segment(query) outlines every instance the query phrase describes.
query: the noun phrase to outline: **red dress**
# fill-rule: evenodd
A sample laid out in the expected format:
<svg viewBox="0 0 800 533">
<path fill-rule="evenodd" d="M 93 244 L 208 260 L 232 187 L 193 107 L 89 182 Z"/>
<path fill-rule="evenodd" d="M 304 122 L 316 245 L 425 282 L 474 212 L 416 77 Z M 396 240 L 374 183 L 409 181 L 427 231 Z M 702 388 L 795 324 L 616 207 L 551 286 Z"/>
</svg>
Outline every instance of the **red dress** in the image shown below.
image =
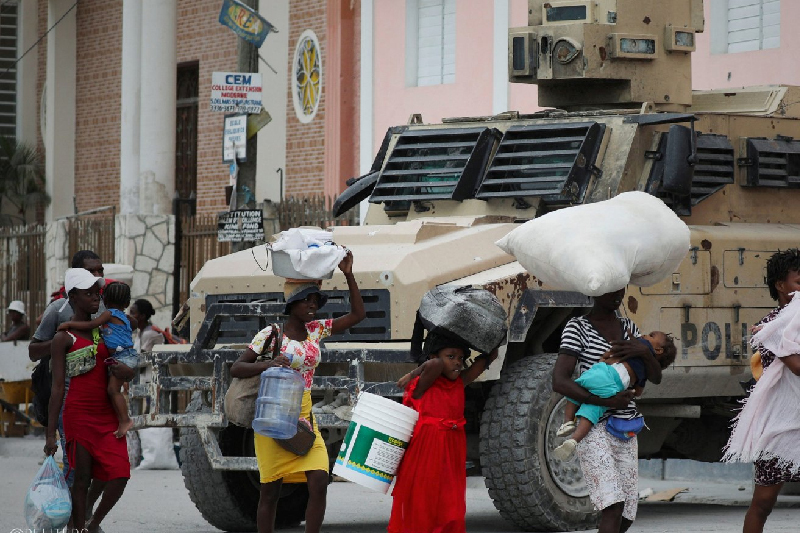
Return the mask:
<svg viewBox="0 0 800 533">
<path fill-rule="evenodd" d="M 466 444 L 464 410 L 464 386 L 460 377 L 453 381 L 440 376 L 420 399 L 413 399 L 412 394 L 418 383 L 418 377 L 411 381 L 405 391 L 403 403 L 420 413 L 412 438 L 399 467 L 393 494 L 393 506 L 388 529 L 389 533 L 465 533 L 466 493 Z"/>
<path fill-rule="evenodd" d="M 87 373 L 71 377 L 63 413 L 63 422 L 68 460 L 71 465 L 75 465 L 75 443 L 77 442 L 88 451 L 92 458 L 92 478 L 104 481 L 120 478 L 130 478 L 130 466 L 126 438 L 115 438 L 114 433 L 120 425 L 107 392 L 108 382 L 108 366 L 104 363 L 109 354 L 107 347 L 101 341 L 98 345 L 95 367 Z M 92 344 L 90 340 L 74 336 L 75 341 L 68 353 Z"/>
</svg>

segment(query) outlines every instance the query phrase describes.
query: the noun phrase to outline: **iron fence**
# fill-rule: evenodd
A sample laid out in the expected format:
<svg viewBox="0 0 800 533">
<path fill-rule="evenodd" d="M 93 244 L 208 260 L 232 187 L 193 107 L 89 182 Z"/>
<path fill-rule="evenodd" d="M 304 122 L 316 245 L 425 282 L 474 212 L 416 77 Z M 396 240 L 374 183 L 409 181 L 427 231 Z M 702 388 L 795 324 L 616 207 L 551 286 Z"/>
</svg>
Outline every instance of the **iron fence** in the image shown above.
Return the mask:
<svg viewBox="0 0 800 533">
<path fill-rule="evenodd" d="M 46 225 L 27 225 L 0 228 L 0 304 L 4 309 L 12 300 L 19 300 L 24 303 L 29 324 L 35 330 L 35 320 L 44 310 L 49 300 L 49 293 L 46 286 L 45 246 L 47 229 Z M 8 327 L 6 313 L 2 313 L 3 319 L 3 331 L 7 331 Z"/>
</svg>

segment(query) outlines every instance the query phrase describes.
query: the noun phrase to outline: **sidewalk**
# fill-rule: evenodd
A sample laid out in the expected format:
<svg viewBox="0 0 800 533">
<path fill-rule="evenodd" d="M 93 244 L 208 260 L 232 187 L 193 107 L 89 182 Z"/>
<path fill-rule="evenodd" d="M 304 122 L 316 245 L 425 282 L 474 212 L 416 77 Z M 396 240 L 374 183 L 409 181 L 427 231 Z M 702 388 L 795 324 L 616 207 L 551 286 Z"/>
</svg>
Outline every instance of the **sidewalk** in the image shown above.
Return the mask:
<svg viewBox="0 0 800 533">
<path fill-rule="evenodd" d="M 672 501 L 676 503 L 706 504 L 728 506 L 749 506 L 752 495 L 752 482 L 748 484 L 734 483 L 697 482 L 681 480 L 663 480 L 640 478 L 639 483 L 640 494 L 652 488 L 653 493 L 658 493 L 672 489 L 686 488 L 687 490 L 676 495 Z M 780 494 L 775 508 L 800 508 L 800 495 L 786 495 Z M 653 502 L 645 498 L 644 503 L 654 503 L 660 505 L 671 502 Z"/>
</svg>

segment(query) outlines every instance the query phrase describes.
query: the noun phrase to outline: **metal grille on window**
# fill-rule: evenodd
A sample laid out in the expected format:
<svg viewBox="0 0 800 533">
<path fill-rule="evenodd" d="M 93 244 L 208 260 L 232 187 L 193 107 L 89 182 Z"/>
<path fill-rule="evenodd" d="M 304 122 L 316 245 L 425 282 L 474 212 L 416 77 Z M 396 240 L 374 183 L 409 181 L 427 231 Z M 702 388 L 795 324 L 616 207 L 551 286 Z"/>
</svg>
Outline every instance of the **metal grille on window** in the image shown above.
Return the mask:
<svg viewBox="0 0 800 533">
<path fill-rule="evenodd" d="M 407 211 L 410 201 L 446 199 L 463 200 L 472 197 L 477 184 L 485 169 L 492 149 L 500 137 L 498 130 L 487 128 L 454 128 L 450 129 L 429 129 L 409 130 L 399 135 L 377 182 L 369 201 L 373 203 L 392 202 L 394 206 L 403 201 Z"/>
<path fill-rule="evenodd" d="M 391 316 L 390 312 L 391 302 L 389 291 L 384 289 L 367 289 L 361 291 L 367 317 L 360 323 L 346 331 L 327 338 L 327 342 L 387 340 L 391 338 Z M 220 322 L 216 345 L 227 344 L 248 344 L 256 333 L 271 323 L 283 323 L 286 319 L 285 315 L 257 316 L 244 314 L 240 316 L 229 316 Z M 212 295 L 206 297 L 206 307 L 210 308 L 211 304 L 220 303 L 244 304 L 251 303 L 281 303 L 285 300 L 283 293 L 261 293 L 259 294 L 242 294 Z M 335 319 L 350 311 L 349 292 L 341 290 L 325 291 L 329 298 L 324 307 L 317 312 L 317 320 Z"/>
<path fill-rule="evenodd" d="M 647 186 L 647 191 L 659 197 L 679 215 L 686 216 L 691 215 L 691 207 L 696 205 L 722 189 L 725 185 L 734 183 L 734 150 L 730 141 L 725 135 L 711 134 L 697 133 L 697 160 L 694 166 L 691 187 L 691 192 L 689 196 L 678 196 L 659 190 L 663 172 L 663 165 L 657 163 L 653 165 Z M 664 133 L 659 145 L 660 162 L 664 159 L 668 134 Z"/>
<path fill-rule="evenodd" d="M 747 149 L 745 158 L 738 161 L 740 166 L 746 167 L 746 186 L 753 186 L 787 188 L 800 188 L 800 141 L 789 137 L 778 136 L 776 139 L 748 138 L 746 142 Z"/>
<path fill-rule="evenodd" d="M 0 12 L 0 71 L 4 72 L 9 69 L 0 79 L 0 135 L 14 137 L 16 136 L 16 115 L 17 71 L 16 65 L 12 68 L 17 57 L 18 7 L 16 1 L 3 3 Z"/>
<path fill-rule="evenodd" d="M 588 123 L 566 123 L 545 125 L 513 126 L 506 131 L 476 196 L 480 199 L 503 197 L 521 198 L 526 197 L 541 197 L 546 204 L 567 204 L 581 201 L 592 174 L 600 171 L 595 166 L 606 125 L 592 122 Z"/>
</svg>

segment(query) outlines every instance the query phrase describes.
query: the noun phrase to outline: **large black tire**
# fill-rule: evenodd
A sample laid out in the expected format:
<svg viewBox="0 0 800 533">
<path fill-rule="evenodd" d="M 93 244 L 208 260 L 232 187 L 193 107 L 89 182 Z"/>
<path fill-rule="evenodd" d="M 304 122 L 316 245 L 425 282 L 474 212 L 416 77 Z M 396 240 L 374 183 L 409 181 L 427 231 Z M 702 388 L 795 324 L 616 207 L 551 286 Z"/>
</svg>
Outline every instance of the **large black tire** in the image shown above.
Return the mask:
<svg viewBox="0 0 800 533">
<path fill-rule="evenodd" d="M 589 499 L 576 456 L 563 463 L 548 456 L 561 439 L 556 440 L 555 431 L 563 420 L 564 398 L 552 392 L 551 382 L 555 353 L 525 357 L 504 369 L 500 379 L 493 387 L 482 415 L 480 434 L 480 449 L 482 469 L 491 498 L 503 517 L 526 531 L 567 531 L 591 529 L 597 522 L 598 515 Z"/>
<path fill-rule="evenodd" d="M 181 468 L 185 485 L 193 502 L 205 520 L 222 531 L 239 532 L 256 531 L 256 517 L 260 486 L 258 472 L 214 470 L 210 464 L 197 431 L 191 428 L 182 428 L 180 432 L 181 452 Z M 305 484 L 283 484 L 276 517 L 276 527 L 296 526 L 303 520 L 309 493 Z M 219 444 L 223 455 L 254 456 L 252 430 L 230 425 L 219 432 Z M 197 409 L 197 403 L 194 399 L 188 410 Z"/>
</svg>

